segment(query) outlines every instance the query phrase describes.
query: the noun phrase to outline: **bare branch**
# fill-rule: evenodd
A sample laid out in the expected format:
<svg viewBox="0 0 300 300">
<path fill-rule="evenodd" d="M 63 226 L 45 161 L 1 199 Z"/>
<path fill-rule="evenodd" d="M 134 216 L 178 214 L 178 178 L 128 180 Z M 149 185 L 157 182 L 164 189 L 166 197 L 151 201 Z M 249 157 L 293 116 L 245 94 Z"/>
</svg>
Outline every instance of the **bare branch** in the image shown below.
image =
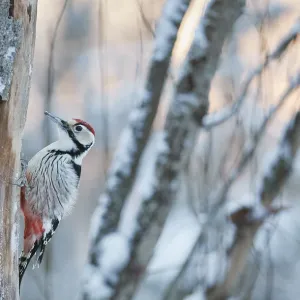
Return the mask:
<svg viewBox="0 0 300 300">
<path fill-rule="evenodd" d="M 205 116 L 202 124 L 205 129 L 210 129 L 223 123 L 233 116 L 233 115 L 237 113 L 244 101 L 248 92 L 250 86 L 255 77 L 260 75 L 266 67 L 268 67 L 272 61 L 279 58 L 291 43 L 295 41 L 298 36 L 300 32 L 300 23 L 299 19 L 289 32 L 279 43 L 275 49 L 271 54 L 267 55 L 265 61 L 260 65 L 250 72 L 242 86 L 241 91 L 235 102 L 231 105 L 218 112 Z"/>
<path fill-rule="evenodd" d="M 107 70 L 107 65 L 105 49 L 105 44 L 106 34 L 105 23 L 107 11 L 107 3 L 103 1 L 98 1 L 98 26 L 97 30 L 98 36 L 98 61 L 100 73 L 100 82 L 99 82 L 101 90 L 100 94 L 101 110 L 99 117 L 101 119 L 101 123 L 102 139 L 101 143 L 103 150 L 103 162 L 104 160 L 103 167 L 102 166 L 104 178 L 107 179 L 107 174 L 108 164 L 110 160 L 111 151 L 110 146 L 110 136 L 111 132 L 110 127 L 110 119 L 109 100 L 105 91 L 105 78 Z"/>
<path fill-rule="evenodd" d="M 281 96 L 276 106 L 272 108 L 264 119 L 260 127 L 259 127 L 250 144 L 247 144 L 244 149 L 242 156 L 238 165 L 231 173 L 226 180 L 216 192 L 216 193 L 211 196 L 209 202 L 212 204 L 207 218 L 207 222 L 201 229 L 199 237 L 191 251 L 189 257 L 193 257 L 194 252 L 197 251 L 198 244 L 203 240 L 205 234 L 209 228 L 216 220 L 220 215 L 221 211 L 225 211 L 224 207 L 228 192 L 232 185 L 242 173 L 245 169 L 249 162 L 252 158 L 262 137 L 265 132 L 267 126 L 270 122 L 274 116 L 276 112 L 280 109 L 287 99 L 290 94 L 297 89 L 300 84 L 300 71 L 291 81 L 290 85 L 286 89 Z M 189 264 L 189 259 L 183 266 L 180 272 L 177 276 L 172 286 L 167 292 L 167 299 L 176 299 L 176 294 L 179 294 L 178 289 L 180 289 L 178 283 L 182 275 L 185 274 Z M 186 291 L 186 294 L 189 294 L 189 291 Z"/>
<path fill-rule="evenodd" d="M 230 253 L 230 265 L 223 283 L 210 288 L 207 294 L 207 299 L 210 300 L 224 299 L 234 294 L 239 286 L 239 281 L 247 271 L 247 258 L 252 247 L 254 238 L 261 225 L 268 216 L 278 213 L 281 209 L 271 208 L 271 204 L 281 190 L 288 179 L 293 167 L 294 160 L 297 152 L 300 147 L 300 111 L 298 111 L 289 123 L 285 130 L 278 148 L 278 152 L 266 171 L 262 180 L 261 185 L 258 191 L 258 202 L 262 206 L 259 208 L 251 208 L 247 209 L 246 213 L 241 214 L 241 209 L 235 215 L 239 214 L 238 222 L 234 222 L 238 227 L 234 244 Z"/>
<path fill-rule="evenodd" d="M 142 1 L 138 0 L 137 1 L 137 3 L 141 18 L 146 28 L 153 37 L 155 37 L 155 32 L 152 27 L 144 12 L 143 5 L 142 6 Z"/>
<path fill-rule="evenodd" d="M 44 111 L 52 111 L 52 97 L 54 88 L 55 76 L 55 68 L 54 64 L 55 54 L 55 48 L 57 40 L 58 32 L 69 0 L 64 0 L 64 2 L 55 24 L 55 28 L 50 42 L 50 48 L 47 75 L 47 87 L 45 100 L 44 105 Z M 51 243 L 50 243 L 44 257 L 45 282 L 49 282 L 44 288 L 44 299 L 49 300 L 53 297 L 52 293 L 51 280 L 51 264 L 53 261 L 53 247 Z M 43 140 L 45 146 L 50 144 L 52 140 L 52 128 L 50 124 L 50 119 L 45 117 L 44 122 L 44 142 Z"/>
<path fill-rule="evenodd" d="M 67 4 L 68 4 L 68 0 L 65 0 L 55 25 L 55 27 L 53 35 L 51 39 L 50 46 L 50 50 L 48 67 L 47 74 L 47 82 L 46 107 L 50 104 L 53 92 L 54 72 L 54 63 L 55 47 L 57 39 L 58 32 L 62 19 L 63 16 L 65 12 Z M 51 111 L 48 106 L 44 109 L 47 111 Z M 47 143 L 48 145 L 48 140 Z"/>
</svg>

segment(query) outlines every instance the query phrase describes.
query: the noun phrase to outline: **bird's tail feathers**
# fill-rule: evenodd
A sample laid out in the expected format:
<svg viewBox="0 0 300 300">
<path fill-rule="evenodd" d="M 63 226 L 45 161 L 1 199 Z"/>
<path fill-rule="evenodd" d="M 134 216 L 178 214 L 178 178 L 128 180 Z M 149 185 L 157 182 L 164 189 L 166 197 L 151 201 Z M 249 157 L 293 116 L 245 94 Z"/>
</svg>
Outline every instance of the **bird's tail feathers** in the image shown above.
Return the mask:
<svg viewBox="0 0 300 300">
<path fill-rule="evenodd" d="M 36 253 L 40 245 L 40 241 L 35 241 L 35 242 L 32 248 L 26 254 L 23 250 L 19 259 L 19 288 L 21 285 L 21 283 L 25 272 L 32 258 Z"/>
</svg>

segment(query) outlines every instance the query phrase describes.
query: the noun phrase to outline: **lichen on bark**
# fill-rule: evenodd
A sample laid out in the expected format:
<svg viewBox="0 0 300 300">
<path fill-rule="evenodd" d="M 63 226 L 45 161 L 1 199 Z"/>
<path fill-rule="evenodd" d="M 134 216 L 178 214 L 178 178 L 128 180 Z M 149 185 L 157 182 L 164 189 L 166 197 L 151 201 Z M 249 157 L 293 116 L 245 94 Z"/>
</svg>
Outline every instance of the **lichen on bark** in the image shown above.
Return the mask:
<svg viewBox="0 0 300 300">
<path fill-rule="evenodd" d="M 13 75 L 13 67 L 17 51 L 20 44 L 20 38 L 22 34 L 22 30 L 21 21 L 14 19 L 12 15 L 13 11 L 13 6 L 14 1 L 8 0 L 1 0 L 0 7 L 0 100 L 8 101 L 10 89 Z"/>
</svg>

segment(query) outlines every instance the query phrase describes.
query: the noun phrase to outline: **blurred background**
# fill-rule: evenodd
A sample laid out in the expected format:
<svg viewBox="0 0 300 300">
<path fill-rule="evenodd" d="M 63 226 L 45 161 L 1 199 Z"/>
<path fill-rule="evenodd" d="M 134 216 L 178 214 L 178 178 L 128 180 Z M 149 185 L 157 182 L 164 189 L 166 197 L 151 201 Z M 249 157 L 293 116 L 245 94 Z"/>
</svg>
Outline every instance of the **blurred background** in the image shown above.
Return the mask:
<svg viewBox="0 0 300 300">
<path fill-rule="evenodd" d="M 110 0 L 39 0 L 34 64 L 29 106 L 23 144 L 23 158 L 28 160 L 39 150 L 57 138 L 56 128 L 44 118 L 44 109 L 66 119 L 80 118 L 92 124 L 96 132 L 96 143 L 84 161 L 78 200 L 71 215 L 64 220 L 47 249 L 44 261 L 38 270 L 28 269 L 23 281 L 21 299 L 36 300 L 80 299 L 82 274 L 87 257 L 90 220 L 104 186 L 107 172 L 122 129 L 127 125 L 129 112 L 139 99 L 139 94 L 143 85 L 152 49 L 156 23 L 161 13 L 164 0 L 130 0 L 124 1 Z M 232 238 L 233 230 L 231 224 L 216 224 L 208 230 L 205 241 L 193 255 L 189 257 L 190 249 L 195 246 L 207 205 L 208 194 L 235 166 L 243 144 L 250 137 L 269 107 L 277 101 L 279 96 L 286 87 L 288 80 L 299 68 L 299 42 L 293 44 L 279 61 L 272 63 L 252 85 L 240 113 L 230 120 L 208 132 L 201 131 L 188 168 L 182 171 L 179 192 L 174 202 L 173 208 L 147 271 L 147 276 L 135 296 L 135 300 L 162 299 L 168 285 L 181 269 L 180 265 L 188 260 L 190 265 L 180 281 L 181 286 L 192 291 L 187 299 L 203 299 L 203 289 L 218 280 L 225 268 L 224 253 Z M 299 203 L 300 187 L 300 160 L 298 156 L 294 171 L 277 202 L 289 205 L 293 208 L 268 220 L 261 229 L 255 241 L 249 262 L 251 266 L 244 299 L 297 299 L 300 292 L 299 278 L 300 274 L 300 207 Z M 296 0 L 247 0 L 247 10 L 237 22 L 231 39 L 226 44 L 219 69 L 214 79 L 210 95 L 210 112 L 215 111 L 234 101 L 245 75 L 261 62 L 286 34 L 300 15 L 300 2 Z M 299 105 L 299 92 L 295 92 L 270 126 L 246 172 L 234 183 L 228 198 L 228 210 L 251 203 L 253 194 L 266 162 L 277 144 L 283 127 Z M 138 175 L 139 184 L 134 189 L 126 209 L 128 218 L 140 200 L 139 194 L 143 186 L 143 177 L 153 162 L 157 138 L 162 128 L 172 94 L 174 78 L 169 76 L 154 125 L 152 136 L 142 161 Z M 175 77 L 193 37 L 194 29 L 208 1 L 194 0 L 183 25 L 172 58 L 171 72 Z"/>
</svg>

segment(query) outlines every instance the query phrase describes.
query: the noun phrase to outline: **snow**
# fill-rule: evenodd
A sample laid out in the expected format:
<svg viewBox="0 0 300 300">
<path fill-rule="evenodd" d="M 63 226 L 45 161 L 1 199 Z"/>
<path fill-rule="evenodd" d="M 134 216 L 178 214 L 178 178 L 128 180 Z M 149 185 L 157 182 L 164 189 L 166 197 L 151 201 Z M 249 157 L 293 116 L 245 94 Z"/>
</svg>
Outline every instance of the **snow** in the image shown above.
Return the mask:
<svg viewBox="0 0 300 300">
<path fill-rule="evenodd" d="M 127 264 L 130 258 L 131 244 L 131 240 L 135 232 L 138 230 L 136 218 L 141 204 L 141 199 L 146 201 L 152 197 L 156 184 L 156 168 L 155 163 L 157 155 L 168 152 L 169 148 L 165 141 L 166 137 L 164 132 L 154 134 L 150 139 L 149 143 L 142 157 L 140 166 L 136 175 L 137 180 L 124 207 L 123 211 L 117 232 L 110 233 L 103 238 L 98 247 L 98 262 L 99 266 L 96 270 L 92 265 L 88 266 L 85 274 L 88 281 L 85 284 L 85 290 L 89 291 L 97 299 L 111 296 L 112 290 L 109 285 L 117 283 L 118 277 L 120 272 Z M 102 221 L 102 216 L 106 209 L 107 204 L 109 200 L 107 194 L 103 194 L 98 202 L 100 202 L 93 216 L 92 227 L 90 232 L 92 240 L 96 237 Z M 168 250 L 173 253 L 175 248 L 181 249 L 177 254 L 184 254 L 177 259 L 182 261 L 191 247 L 194 240 L 189 237 L 196 237 L 197 230 L 179 232 L 186 241 L 183 246 L 180 238 L 174 242 L 180 241 L 177 246 L 169 247 L 164 246 L 164 251 Z M 174 255 L 167 255 L 164 259 L 164 263 L 161 267 L 173 265 Z M 194 219 L 190 220 L 185 220 L 194 224 L 197 222 Z M 139 118 L 139 115 L 133 115 L 132 118 Z M 151 266 L 151 270 L 155 269 L 155 264 Z M 127 160 L 122 160 L 123 164 Z M 182 218 L 178 218 L 179 223 Z"/>
<path fill-rule="evenodd" d="M 104 237 L 99 246 L 98 252 L 98 256 L 99 260 L 98 262 L 100 267 L 95 267 L 91 265 L 88 265 L 85 270 L 84 279 L 84 290 L 89 293 L 92 298 L 88 299 L 103 299 L 107 298 L 111 296 L 113 292 L 111 285 L 113 285 L 117 283 L 119 272 L 125 267 L 129 260 L 130 254 L 129 242 L 127 238 L 119 232 L 114 232 Z"/>
<path fill-rule="evenodd" d="M 144 299 L 148 300 L 155 299 L 162 299 L 161 296 L 168 285 L 174 278 L 177 274 L 181 266 L 186 260 L 199 236 L 200 230 L 198 223 L 188 206 L 177 203 L 172 209 L 162 233 L 155 248 L 154 254 L 147 269 L 145 280 L 142 285 L 137 291 L 134 300 Z M 178 198 L 181 198 L 182 189 Z M 155 286 L 155 291 L 150 288 Z"/>
<path fill-rule="evenodd" d="M 273 169 L 275 164 L 277 164 L 280 159 L 285 159 L 283 160 L 288 161 L 293 158 L 292 157 L 292 150 L 290 146 L 286 143 L 282 144 L 284 145 L 280 145 L 273 151 L 271 151 L 264 161 L 263 174 L 264 177 L 268 177 L 269 178 L 273 176 Z M 259 194 L 261 193 L 261 189 L 262 187 L 261 186 L 258 190 Z"/>
<path fill-rule="evenodd" d="M 89 299 L 92 300 L 96 300 L 109 298 L 112 294 L 113 291 L 111 287 L 107 286 L 107 284 L 105 284 L 105 280 L 103 276 L 103 275 L 98 268 L 90 265 L 87 265 L 84 272 L 84 276 L 87 280 L 84 281 L 83 286 L 84 291 L 88 292 L 89 294 Z"/>
<path fill-rule="evenodd" d="M 11 251 L 12 253 L 16 253 L 18 249 L 18 244 L 19 240 L 18 235 L 19 227 L 18 222 L 14 222 L 12 226 L 11 233 Z M 15 219 L 15 217 L 17 213 L 17 205 L 16 200 L 13 205 L 12 215 L 12 219 Z"/>
<path fill-rule="evenodd" d="M 148 89 L 144 89 L 142 92 L 138 93 L 137 97 L 140 99 L 141 99 L 139 105 L 134 109 L 133 109 L 129 115 L 129 123 L 132 124 L 139 124 L 145 120 L 145 118 L 149 112 L 148 113 L 148 108 L 151 101 L 152 93 L 153 92 L 146 90 Z"/>
<path fill-rule="evenodd" d="M 205 257 L 207 265 L 206 282 L 209 287 L 212 286 L 218 282 L 223 278 L 226 271 L 227 265 L 225 255 L 220 255 L 222 254 L 218 251 L 214 251 L 208 254 Z M 222 253 L 225 254 L 225 248 Z M 204 272 L 199 271 L 202 273 Z"/>
<path fill-rule="evenodd" d="M 199 289 L 201 290 L 197 291 L 189 296 L 184 298 L 184 300 L 206 300 L 206 299 L 203 289 Z"/>
<path fill-rule="evenodd" d="M 5 55 L 5 59 L 10 60 L 12 60 L 14 56 L 13 54 L 16 52 L 16 48 L 14 47 L 9 47 L 6 54 Z"/>
<path fill-rule="evenodd" d="M 165 131 L 163 131 L 162 133 L 161 131 L 159 138 L 160 140 L 158 142 L 157 149 L 159 153 L 166 153 L 170 151 L 170 148 L 167 142 L 166 141 L 167 135 Z"/>
<path fill-rule="evenodd" d="M 155 36 L 155 45 L 154 54 L 153 58 L 158 61 L 162 61 L 168 58 L 172 52 L 173 44 L 172 40 L 176 38 L 177 33 L 178 29 L 176 25 L 182 20 L 183 14 L 186 11 L 187 7 L 186 1 L 178 0 L 173 1 L 168 0 L 165 4 L 162 17 L 160 18 Z"/>
<path fill-rule="evenodd" d="M 5 88 L 5 84 L 4 86 L 1 76 L 0 79 L 0 93 L 2 93 Z"/>
<path fill-rule="evenodd" d="M 155 161 L 158 153 L 158 149 L 164 141 L 163 140 L 163 133 L 154 133 L 149 139 L 148 144 L 142 156 L 140 161 L 140 165 L 137 171 L 136 180 L 132 189 L 124 206 L 121 217 L 119 225 L 119 230 L 124 234 L 130 239 L 136 233 L 138 229 L 137 218 L 142 202 L 147 200 L 151 198 L 154 192 L 157 182 L 155 174 L 156 170 Z"/>
<path fill-rule="evenodd" d="M 176 96 L 176 100 L 177 104 L 173 106 L 173 113 L 175 114 L 189 116 L 199 104 L 199 100 L 195 93 L 191 92 L 189 93 L 177 94 Z M 186 76 L 186 70 L 183 70 L 180 76 Z"/>
<path fill-rule="evenodd" d="M 90 223 L 90 239 L 93 240 L 97 237 L 98 232 L 101 227 L 103 218 L 103 215 L 106 213 L 108 204 L 110 199 L 106 193 L 105 193 L 100 196 L 98 205 L 97 206 L 94 213 L 93 213 L 91 222 Z"/>
<path fill-rule="evenodd" d="M 98 291 L 94 292 L 90 292 L 90 294 L 96 294 L 100 297 L 107 297 L 112 291 L 107 282 L 114 284 L 117 282 L 120 271 L 126 266 L 130 258 L 131 244 L 131 239 L 133 235 L 137 230 L 136 217 L 138 213 L 140 205 L 136 205 L 135 198 L 132 202 L 126 203 L 124 208 L 125 214 L 121 216 L 118 231 L 106 235 L 100 243 L 97 250 L 99 262 L 98 272 L 93 266 L 88 266 L 86 277 L 88 281 L 85 285 L 86 290 L 92 291 L 94 287 Z M 167 150 L 163 134 L 155 134 L 150 140 L 151 147 L 147 147 L 146 154 L 142 158 L 142 168 L 138 169 L 137 180 L 134 189 L 138 189 L 138 191 L 135 190 L 131 195 L 140 195 L 137 199 L 150 199 L 156 184 L 155 169 L 155 159 L 157 154 L 153 155 L 159 149 L 163 151 Z M 123 155 L 130 154 L 130 147 L 134 143 L 131 130 L 127 128 L 118 148 L 124 150 L 125 145 L 129 151 L 122 151 L 116 153 L 117 161 L 111 169 L 112 174 L 116 173 L 118 169 L 131 163 L 131 155 Z M 103 219 L 102 217 L 106 210 L 107 205 L 110 200 L 108 194 L 104 193 L 99 199 L 99 203 L 93 215 L 90 232 L 91 240 L 95 239 L 102 224 Z M 131 119 L 137 120 L 137 118 L 144 118 L 140 112 L 144 110 L 135 110 L 135 114 L 131 115 Z M 118 179 L 113 174 L 112 179 L 108 184 L 109 188 L 113 188 Z M 91 278 L 88 277 L 91 272 L 94 272 Z M 99 284 L 103 293 L 99 292 Z"/>
<path fill-rule="evenodd" d="M 251 212 L 250 221 L 263 221 L 269 214 L 269 212 L 264 205 L 263 206 L 260 202 L 256 205 L 254 206 Z"/>
<path fill-rule="evenodd" d="M 120 179 L 118 173 L 120 172 L 126 176 L 128 176 L 130 173 L 132 162 L 132 154 L 135 150 L 136 145 L 135 144 L 135 138 L 132 129 L 129 127 L 124 129 L 121 135 L 118 147 L 113 160 L 112 159 L 112 164 L 109 173 L 107 184 L 108 189 L 113 189 L 118 184 Z"/>
<path fill-rule="evenodd" d="M 109 279 L 110 282 L 117 282 L 117 276 L 121 270 L 125 267 L 129 260 L 130 256 L 130 251 L 129 242 L 127 238 L 119 232 L 116 232 L 106 235 L 101 242 L 99 252 L 100 250 L 100 261 L 101 271 L 106 279 Z"/>
<path fill-rule="evenodd" d="M 108 189 L 113 190 L 120 180 L 120 172 L 124 176 L 129 176 L 130 174 L 133 163 L 133 155 L 136 150 L 136 141 L 140 134 L 144 126 L 145 121 L 149 112 L 149 107 L 151 100 L 151 94 L 148 90 L 143 90 L 142 94 L 139 96 L 140 102 L 136 108 L 130 113 L 129 118 L 129 125 L 122 131 L 118 145 L 110 168 L 109 173 L 107 184 Z"/>
<path fill-rule="evenodd" d="M 137 140 L 140 136 L 141 132 L 144 128 L 145 121 L 150 112 L 149 113 L 149 108 L 151 101 L 151 92 L 144 90 L 139 96 L 140 102 L 134 110 L 130 113 L 129 118 L 129 125 L 122 131 L 118 145 L 110 168 L 109 173 L 107 184 L 108 189 L 112 190 L 117 186 L 120 180 L 120 173 L 122 176 L 129 176 L 132 168 L 134 156 L 132 155 L 137 151 L 136 146 Z"/>
</svg>

